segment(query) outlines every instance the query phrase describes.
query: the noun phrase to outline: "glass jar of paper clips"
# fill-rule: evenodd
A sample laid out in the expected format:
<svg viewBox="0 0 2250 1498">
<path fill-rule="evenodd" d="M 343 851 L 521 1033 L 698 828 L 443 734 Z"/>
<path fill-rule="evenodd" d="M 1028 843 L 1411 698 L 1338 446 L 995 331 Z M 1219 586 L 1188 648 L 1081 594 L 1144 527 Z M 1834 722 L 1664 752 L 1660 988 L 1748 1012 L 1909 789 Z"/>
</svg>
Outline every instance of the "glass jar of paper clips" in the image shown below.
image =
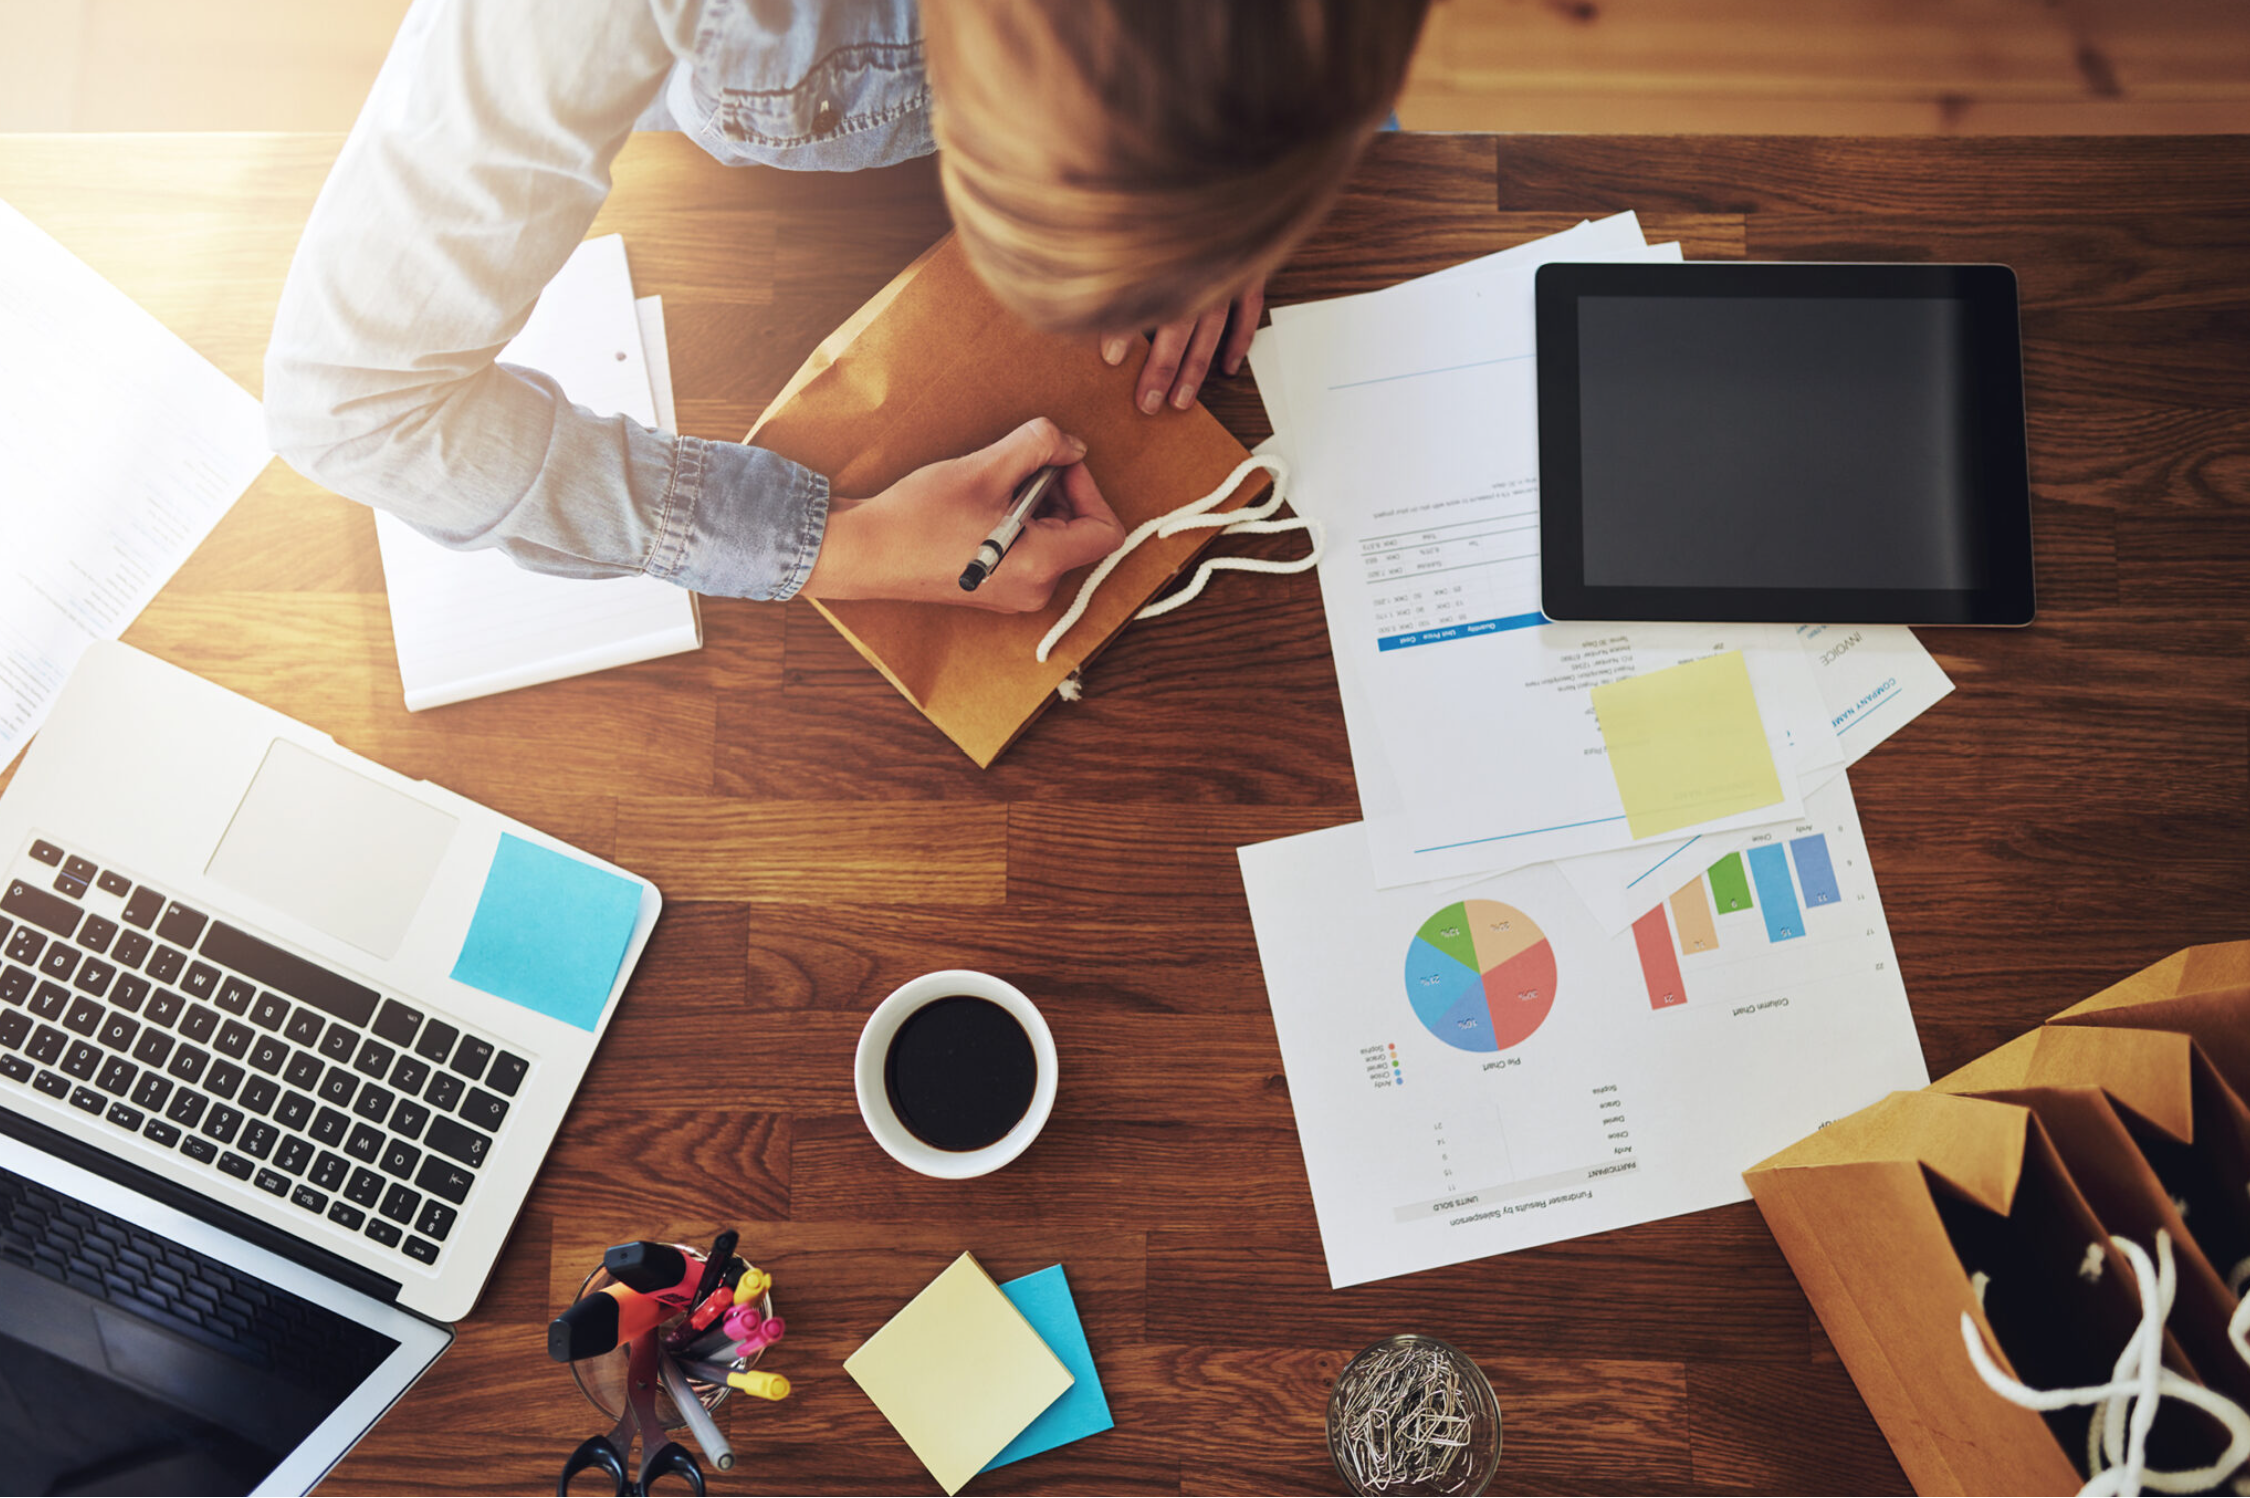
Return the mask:
<svg viewBox="0 0 2250 1498">
<path fill-rule="evenodd" d="M 1437 1338 L 1405 1333 L 1382 1340 L 1360 1352 L 1337 1376 L 1326 1410 L 1326 1434 L 1332 1461 L 1356 1495 L 1476 1495 L 1484 1493 L 1497 1473 L 1501 1448 L 1501 1412 L 1490 1382 L 1472 1358 Z"/>
<path fill-rule="evenodd" d="M 613 1421 L 621 1418 L 625 1405 L 630 1357 L 627 1345 L 623 1344 L 599 1356 L 575 1360 L 568 1364 L 578 1389 L 602 1416 Z M 736 1391 L 731 1386 L 699 1372 L 696 1363 L 682 1363 L 688 1389 L 708 1411 L 714 1411 Z M 688 1424 L 667 1386 L 656 1391 L 656 1412 L 668 1429 L 677 1430 Z M 597 1265 L 580 1286 L 576 1299 L 582 1300 L 617 1282 L 607 1270 Z M 740 1373 L 751 1371 L 762 1358 L 766 1346 L 757 1346 L 730 1359 L 723 1365 L 730 1371 Z M 770 1283 L 757 1299 L 758 1321 L 780 1328 Z M 668 1332 L 686 1319 L 687 1310 L 668 1318 L 659 1329 Z M 685 1244 L 673 1245 L 700 1263 L 701 1251 Z"/>
</svg>

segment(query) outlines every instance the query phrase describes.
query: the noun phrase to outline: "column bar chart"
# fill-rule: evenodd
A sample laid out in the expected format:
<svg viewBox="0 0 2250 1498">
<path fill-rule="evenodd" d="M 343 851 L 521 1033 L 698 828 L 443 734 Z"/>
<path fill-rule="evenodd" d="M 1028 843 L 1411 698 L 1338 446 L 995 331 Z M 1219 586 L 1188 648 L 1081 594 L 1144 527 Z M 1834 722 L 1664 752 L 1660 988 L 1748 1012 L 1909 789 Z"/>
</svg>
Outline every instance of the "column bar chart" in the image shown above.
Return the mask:
<svg viewBox="0 0 2250 1498">
<path fill-rule="evenodd" d="M 1747 858 L 1770 941 L 1779 942 L 1803 936 L 1805 930 L 1790 876 L 1786 854 L 1780 845 L 1768 844 L 1747 849 Z"/>
<path fill-rule="evenodd" d="M 1809 908 L 1839 902 L 1841 897 L 1830 852 L 1824 834 L 1815 834 L 1794 839 L 1789 844 L 1796 866 L 1805 906 Z"/>
</svg>

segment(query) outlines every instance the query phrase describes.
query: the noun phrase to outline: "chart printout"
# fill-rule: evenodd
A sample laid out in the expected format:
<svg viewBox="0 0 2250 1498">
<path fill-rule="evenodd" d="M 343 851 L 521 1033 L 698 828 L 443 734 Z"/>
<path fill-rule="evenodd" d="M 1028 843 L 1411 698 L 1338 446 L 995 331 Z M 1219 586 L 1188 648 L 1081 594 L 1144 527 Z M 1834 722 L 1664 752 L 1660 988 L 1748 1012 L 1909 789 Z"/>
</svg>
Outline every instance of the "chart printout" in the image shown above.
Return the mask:
<svg viewBox="0 0 2250 1498">
<path fill-rule="evenodd" d="M 1551 864 L 1463 886 L 1375 889 L 1362 827 L 1350 825 L 1241 849 L 1239 855 L 1331 1281 L 1337 1288 L 1742 1200 L 1742 1171 L 1833 1119 L 1928 1078 L 1846 778 L 1808 797 L 1804 815 L 1711 870 L 1683 870 L 1626 933 L 1605 933 Z"/>
<path fill-rule="evenodd" d="M 0 202 L 0 479 L 0 767 L 9 762 L 45 719 L 55 697 L 91 641 L 119 637 L 269 461 L 259 402 L 101 276 L 6 203 Z"/>
</svg>

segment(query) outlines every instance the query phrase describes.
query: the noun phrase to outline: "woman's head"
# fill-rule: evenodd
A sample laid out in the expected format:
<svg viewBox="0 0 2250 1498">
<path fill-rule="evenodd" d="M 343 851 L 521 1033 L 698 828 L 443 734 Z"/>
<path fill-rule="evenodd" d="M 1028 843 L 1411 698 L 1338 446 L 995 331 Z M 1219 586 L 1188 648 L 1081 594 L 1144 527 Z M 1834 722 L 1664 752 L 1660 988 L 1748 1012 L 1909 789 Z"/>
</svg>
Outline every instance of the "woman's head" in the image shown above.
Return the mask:
<svg viewBox="0 0 2250 1498">
<path fill-rule="evenodd" d="M 1325 214 L 1363 146 L 1393 105 L 1429 0 L 926 0 L 923 11 L 944 187 L 967 254 L 997 294 L 1036 324 L 1065 332 L 1146 327 L 1199 312 L 1275 266 Z"/>
</svg>

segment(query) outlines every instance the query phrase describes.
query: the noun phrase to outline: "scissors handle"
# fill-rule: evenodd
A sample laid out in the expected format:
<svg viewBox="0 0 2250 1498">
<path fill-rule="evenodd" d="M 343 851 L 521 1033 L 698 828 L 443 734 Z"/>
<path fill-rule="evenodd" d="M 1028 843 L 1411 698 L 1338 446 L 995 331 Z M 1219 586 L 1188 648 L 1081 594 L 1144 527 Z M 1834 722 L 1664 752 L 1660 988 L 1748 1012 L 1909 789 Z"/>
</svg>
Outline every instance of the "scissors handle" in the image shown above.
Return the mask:
<svg viewBox="0 0 2250 1498">
<path fill-rule="evenodd" d="M 642 1494 L 652 1493 L 659 1478 L 669 1475 L 679 1476 L 687 1483 L 691 1492 L 701 1498 L 706 1492 L 705 1477 L 695 1457 L 676 1442 L 665 1441 L 657 1450 L 645 1456 L 640 1470 L 640 1484 L 635 1491 Z"/>
<path fill-rule="evenodd" d="M 613 1481 L 613 1498 L 620 1498 L 635 1490 L 627 1470 L 624 1458 L 607 1435 L 594 1435 L 582 1442 L 564 1463 L 556 1491 L 558 1498 L 569 1498 L 571 1480 L 579 1473 L 589 1469 L 600 1470 Z M 702 1488 L 699 1480 L 695 1490 L 701 1494 Z"/>
</svg>

